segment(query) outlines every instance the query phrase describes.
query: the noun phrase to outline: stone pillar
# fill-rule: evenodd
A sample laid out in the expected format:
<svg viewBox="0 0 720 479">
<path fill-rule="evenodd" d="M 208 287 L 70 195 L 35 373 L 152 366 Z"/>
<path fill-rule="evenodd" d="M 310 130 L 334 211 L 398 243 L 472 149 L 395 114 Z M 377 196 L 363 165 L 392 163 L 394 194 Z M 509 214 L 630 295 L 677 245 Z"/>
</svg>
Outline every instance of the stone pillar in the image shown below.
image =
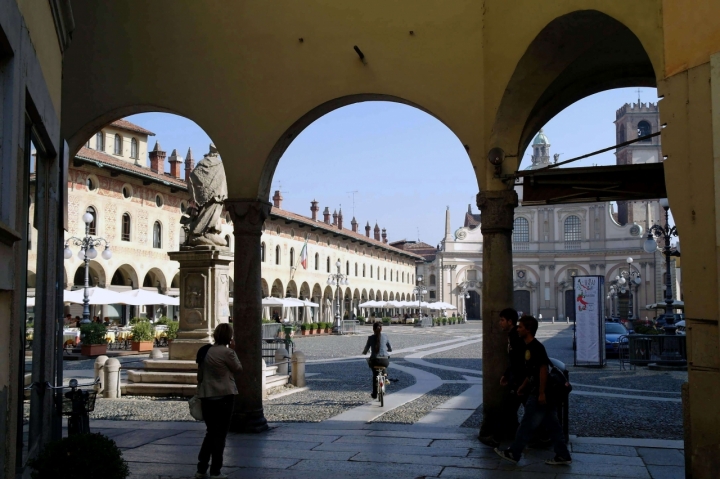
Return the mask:
<svg viewBox="0 0 720 479">
<path fill-rule="evenodd" d="M 518 204 L 518 197 L 514 190 L 480 192 L 477 196 L 477 204 L 481 212 L 481 230 L 483 237 L 482 319 L 483 337 L 483 420 L 480 430 L 480 437 L 492 436 L 499 439 L 506 435 L 514 436 L 517 424 L 517 417 L 513 418 L 503 406 L 506 389 L 499 385 L 499 381 L 508 364 L 507 349 L 507 335 L 499 328 L 499 312 L 513 305 L 513 292 L 512 233 L 515 208 Z"/>
<path fill-rule="evenodd" d="M 204 345 L 210 343 L 213 331 L 218 324 L 228 322 L 229 310 L 229 265 L 233 260 L 233 255 L 228 248 L 211 246 L 181 247 L 181 251 L 168 253 L 170 259 L 180 263 L 180 289 L 179 328 L 177 338 L 169 344 L 169 360 L 195 360 L 198 349 Z"/>
<path fill-rule="evenodd" d="M 260 432 L 268 429 L 267 422 L 264 416 L 262 401 L 263 392 L 262 387 L 263 376 L 262 359 L 262 330 L 261 325 L 262 303 L 260 243 L 263 222 L 270 215 L 271 203 L 257 200 L 227 199 L 224 204 L 233 221 L 235 246 L 233 324 L 236 352 L 244 369 L 236 378 L 239 394 L 236 398 L 235 408 L 231 424 L 231 431 Z"/>
</svg>

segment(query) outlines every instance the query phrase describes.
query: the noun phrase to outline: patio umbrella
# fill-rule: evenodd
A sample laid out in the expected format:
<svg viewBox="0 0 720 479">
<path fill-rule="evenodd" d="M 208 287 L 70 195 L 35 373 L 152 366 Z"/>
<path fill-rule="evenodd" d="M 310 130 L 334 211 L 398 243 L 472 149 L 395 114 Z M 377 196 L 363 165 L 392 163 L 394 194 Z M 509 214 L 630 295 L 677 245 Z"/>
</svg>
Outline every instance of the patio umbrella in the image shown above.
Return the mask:
<svg viewBox="0 0 720 479">
<path fill-rule="evenodd" d="M 94 305 L 125 304 L 132 304 L 127 302 L 129 298 L 121 294 L 104 288 L 93 287 L 88 289 L 89 304 Z M 83 304 L 84 289 L 80 289 L 73 291 L 64 291 L 64 302 Z"/>
<path fill-rule="evenodd" d="M 283 307 L 286 305 L 285 304 L 282 299 L 273 297 L 262 298 L 262 304 L 263 306 L 278 307 Z"/>
<path fill-rule="evenodd" d="M 179 298 L 176 298 L 143 289 L 136 289 L 134 290 L 126 291 L 118 294 L 125 297 L 124 304 L 136 306 L 147 305 L 160 305 L 179 306 L 180 302 Z"/>
<path fill-rule="evenodd" d="M 650 310 L 659 309 L 665 309 L 667 303 L 663 302 L 657 302 L 659 303 L 655 303 L 646 305 L 646 309 Z M 684 301 L 674 300 L 672 304 L 672 308 L 675 309 L 684 309 Z"/>
</svg>

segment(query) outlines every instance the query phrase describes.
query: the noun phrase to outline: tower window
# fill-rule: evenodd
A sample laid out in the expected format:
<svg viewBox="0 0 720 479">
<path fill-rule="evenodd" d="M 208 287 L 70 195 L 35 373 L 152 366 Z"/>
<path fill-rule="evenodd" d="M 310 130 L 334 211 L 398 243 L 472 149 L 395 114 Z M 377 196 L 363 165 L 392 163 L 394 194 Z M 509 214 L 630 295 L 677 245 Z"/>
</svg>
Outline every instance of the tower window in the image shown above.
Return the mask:
<svg viewBox="0 0 720 479">
<path fill-rule="evenodd" d="M 581 222 L 579 216 L 571 215 L 566 218 L 564 222 L 564 231 L 565 249 L 579 249 L 581 240 L 582 239 Z"/>
<path fill-rule="evenodd" d="M 115 155 L 122 156 L 122 138 L 119 134 L 115 134 L 114 139 L 114 153 Z"/>
<path fill-rule="evenodd" d="M 276 265 L 280 265 L 280 246 L 278 245 L 275 250 L 276 261 L 275 263 Z"/>
<path fill-rule="evenodd" d="M 131 148 L 130 157 L 134 159 L 138 159 L 138 142 L 136 138 L 132 138 L 131 141 Z"/>
<path fill-rule="evenodd" d="M 640 121 L 638 124 L 638 137 L 641 137 L 649 135 L 652 133 L 652 128 L 649 122 L 645 121 Z M 652 142 L 652 141 L 651 137 L 647 139 L 640 141 L 643 143 L 648 143 Z"/>
<path fill-rule="evenodd" d="M 104 135 L 102 131 L 101 131 L 96 134 L 96 150 L 99 151 L 104 151 Z"/>
<path fill-rule="evenodd" d="M 265 262 L 266 246 L 264 242 L 262 242 L 261 245 L 261 262 Z"/>
<path fill-rule="evenodd" d="M 131 219 L 129 213 L 124 213 L 122 216 L 122 222 L 121 241 L 130 241 L 131 231 Z"/>
<path fill-rule="evenodd" d="M 153 248 L 157 248 L 158 249 L 162 247 L 162 229 L 161 224 L 157 221 L 156 221 L 153 226 Z"/>
<path fill-rule="evenodd" d="M 91 235 L 96 235 L 97 233 L 97 215 L 96 210 L 92 207 L 88 207 L 86 211 L 86 212 L 91 214 L 92 216 L 92 220 L 88 225 L 88 233 Z"/>
</svg>

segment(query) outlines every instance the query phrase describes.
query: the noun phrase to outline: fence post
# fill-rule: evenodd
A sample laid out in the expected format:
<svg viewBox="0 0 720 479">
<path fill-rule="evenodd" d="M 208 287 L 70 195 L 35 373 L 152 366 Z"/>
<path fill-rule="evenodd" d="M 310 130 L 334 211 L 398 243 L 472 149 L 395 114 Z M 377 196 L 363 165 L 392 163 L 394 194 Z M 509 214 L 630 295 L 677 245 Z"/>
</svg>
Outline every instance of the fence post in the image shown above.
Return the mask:
<svg viewBox="0 0 720 479">
<path fill-rule="evenodd" d="M 121 365 L 118 359 L 112 358 L 106 361 L 104 365 L 104 378 L 105 376 L 103 397 L 106 398 L 116 399 L 121 397 L 120 374 Z"/>
<path fill-rule="evenodd" d="M 295 351 L 292 355 L 292 366 L 291 383 L 296 387 L 306 387 L 305 372 L 305 365 L 306 361 L 304 353 L 299 351 Z"/>
<path fill-rule="evenodd" d="M 100 383 L 95 385 L 94 388 L 97 394 L 102 394 L 104 389 L 105 379 L 103 369 L 105 364 L 109 357 L 105 355 L 97 356 L 94 366 L 94 378 L 100 378 Z"/>
<path fill-rule="evenodd" d="M 290 357 L 287 350 L 284 348 L 278 348 L 275 353 L 275 363 L 277 366 L 277 374 L 288 375 L 288 365 L 287 361 Z"/>
<path fill-rule="evenodd" d="M 555 316 L 552 316 L 552 324 L 555 324 Z"/>
</svg>

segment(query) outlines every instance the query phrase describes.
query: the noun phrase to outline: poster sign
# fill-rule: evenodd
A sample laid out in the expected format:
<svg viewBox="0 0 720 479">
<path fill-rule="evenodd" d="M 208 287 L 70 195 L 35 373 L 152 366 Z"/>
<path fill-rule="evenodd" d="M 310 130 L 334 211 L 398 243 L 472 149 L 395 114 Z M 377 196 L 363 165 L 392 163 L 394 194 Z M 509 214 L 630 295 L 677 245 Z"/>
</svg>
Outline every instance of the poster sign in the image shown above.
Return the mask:
<svg viewBox="0 0 720 479">
<path fill-rule="evenodd" d="M 600 276 L 574 276 L 575 342 L 575 366 L 594 366 L 601 367 L 605 365 L 605 336 L 604 313 L 604 278 Z"/>
</svg>

